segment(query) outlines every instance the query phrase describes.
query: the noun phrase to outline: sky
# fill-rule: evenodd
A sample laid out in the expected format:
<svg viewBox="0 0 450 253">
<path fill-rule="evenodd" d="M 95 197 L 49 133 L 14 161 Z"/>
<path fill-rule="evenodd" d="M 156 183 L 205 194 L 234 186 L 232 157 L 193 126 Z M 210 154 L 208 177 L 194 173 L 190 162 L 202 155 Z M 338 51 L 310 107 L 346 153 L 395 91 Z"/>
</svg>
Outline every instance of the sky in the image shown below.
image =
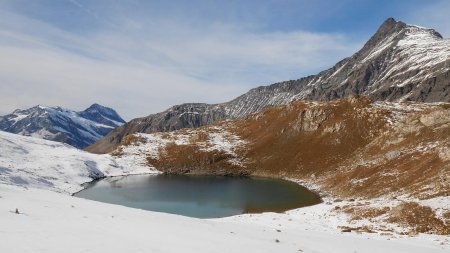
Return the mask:
<svg viewBox="0 0 450 253">
<path fill-rule="evenodd" d="M 164 110 L 173 105 L 188 102 L 218 103 L 228 101 L 255 87 L 314 74 L 333 66 L 337 62 L 359 50 L 386 18 L 392 17 L 408 23 L 436 29 L 447 39 L 450 34 L 450 1 L 444 0 L 314 0 L 240 0 L 207 1 L 187 0 L 158 1 L 142 0 L 0 0 L 0 116 L 19 108 L 24 109 L 37 105 L 59 106 L 75 110 L 83 110 L 95 102 L 113 108 L 126 120 L 144 116 Z"/>
</svg>

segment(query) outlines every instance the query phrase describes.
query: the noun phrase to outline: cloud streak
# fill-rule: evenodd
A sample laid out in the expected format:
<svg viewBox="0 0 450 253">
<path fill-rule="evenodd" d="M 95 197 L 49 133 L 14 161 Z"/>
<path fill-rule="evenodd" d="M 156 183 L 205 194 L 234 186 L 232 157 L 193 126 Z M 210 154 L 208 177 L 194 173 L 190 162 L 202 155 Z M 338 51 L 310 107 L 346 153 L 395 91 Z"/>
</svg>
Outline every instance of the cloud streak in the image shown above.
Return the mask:
<svg viewBox="0 0 450 253">
<path fill-rule="evenodd" d="M 0 114 L 5 114 L 17 108 L 23 108 L 38 104 L 57 105 L 80 110 L 95 101 L 115 108 L 127 119 L 145 115 L 163 110 L 172 105 L 187 102 L 206 102 L 213 103 L 227 101 L 256 86 L 316 73 L 355 51 L 361 46 L 362 41 L 356 41 L 338 33 L 316 33 L 299 30 L 293 31 L 259 31 L 251 25 L 215 22 L 197 27 L 183 20 L 149 19 L 140 17 L 120 16 L 106 22 L 121 25 L 112 29 L 100 29 L 82 34 L 67 31 L 47 22 L 30 17 L 6 8 L 0 14 L 0 90 Z M 99 14 L 89 10 L 88 15 L 96 15 L 95 19 L 105 19 Z"/>
</svg>

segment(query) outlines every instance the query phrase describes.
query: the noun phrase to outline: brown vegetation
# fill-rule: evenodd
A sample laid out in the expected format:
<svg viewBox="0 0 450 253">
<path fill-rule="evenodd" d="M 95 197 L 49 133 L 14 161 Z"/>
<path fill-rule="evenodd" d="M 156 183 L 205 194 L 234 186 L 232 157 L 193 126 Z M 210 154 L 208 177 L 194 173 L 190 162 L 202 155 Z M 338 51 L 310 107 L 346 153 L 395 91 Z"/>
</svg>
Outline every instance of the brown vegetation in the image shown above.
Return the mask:
<svg viewBox="0 0 450 253">
<path fill-rule="evenodd" d="M 350 206 L 345 206 L 341 208 L 340 207 L 340 211 L 344 212 L 350 215 L 351 216 L 351 220 L 361 220 L 366 219 L 371 220 L 387 213 L 391 209 L 388 207 L 381 207 L 377 208 L 373 207 Z"/>
<path fill-rule="evenodd" d="M 286 108 L 281 107 L 270 109 L 247 120 L 239 122 L 238 129 L 242 129 L 239 134 L 245 139 L 249 139 L 252 144 L 250 150 L 249 155 L 253 163 L 248 165 L 258 169 L 258 172 L 265 172 L 296 177 L 315 176 L 336 169 L 338 164 L 343 160 L 353 157 L 353 153 L 364 146 L 370 141 L 369 136 L 373 135 L 372 130 L 381 131 L 382 127 L 381 121 L 377 121 L 369 115 L 359 110 L 358 105 L 353 106 L 349 100 L 339 103 L 335 102 L 331 106 L 323 105 L 313 106 L 303 103 L 295 103 Z M 379 124 L 379 127 L 371 128 L 368 124 Z M 368 103 L 364 99 L 361 104 Z"/>
<path fill-rule="evenodd" d="M 110 153 L 111 156 L 120 157 L 124 154 L 123 151 L 123 147 L 119 146 L 119 147 Z"/>
<path fill-rule="evenodd" d="M 386 220 L 389 222 L 395 223 L 412 228 L 412 231 L 416 233 L 434 233 L 444 235 L 450 234 L 450 225 L 445 223 L 444 221 L 436 217 L 435 213 L 430 207 L 422 206 L 414 202 L 407 202 L 402 204 L 392 209 L 389 213 L 389 218 Z"/>
<path fill-rule="evenodd" d="M 352 227 L 346 226 L 339 226 L 339 227 L 341 230 L 341 232 L 352 232 L 354 231 L 360 233 L 374 233 L 374 232 L 371 227 L 367 226 Z"/>
<path fill-rule="evenodd" d="M 229 162 L 229 160 L 232 156 L 222 151 L 214 150 L 202 150 L 199 146 L 192 144 L 177 145 L 177 144 L 173 142 L 168 144 L 160 150 L 160 158 L 156 159 L 150 156 L 146 157 L 149 165 L 153 166 L 166 173 L 187 174 L 229 175 L 238 176 L 247 175 L 250 174 L 239 167 Z"/>
<path fill-rule="evenodd" d="M 387 120 L 392 112 L 388 109 L 373 107 L 370 100 L 362 97 L 314 105 L 303 102 L 293 103 L 287 106 L 269 109 L 238 122 L 236 128 L 237 134 L 251 143 L 246 157 L 249 162 L 246 167 L 251 169 L 257 174 L 276 176 L 286 176 L 320 183 L 329 192 L 336 196 L 347 197 L 375 197 L 408 193 L 420 198 L 439 196 L 448 196 L 450 192 L 450 162 L 441 160 L 436 149 L 423 150 L 417 148 L 421 146 L 426 147 L 436 142 L 450 142 L 450 118 L 444 119 L 443 124 L 426 126 L 420 122 L 421 116 L 430 112 L 409 112 L 403 126 L 401 122 L 394 126 L 389 126 Z M 437 106 L 429 110 L 442 110 L 442 107 Z"/>
<path fill-rule="evenodd" d="M 198 132 L 190 137 L 190 138 L 189 142 L 193 144 L 201 142 L 205 142 L 209 140 L 209 138 L 208 134 L 202 131 L 198 131 Z"/>
<path fill-rule="evenodd" d="M 139 143 L 144 143 L 145 141 L 146 140 L 142 137 L 134 134 L 132 134 L 124 137 L 121 143 L 121 146 L 124 146 L 135 145 Z"/>
<path fill-rule="evenodd" d="M 443 218 L 447 220 L 447 224 L 448 223 L 450 222 L 450 211 L 448 211 L 443 214 Z"/>
<path fill-rule="evenodd" d="M 145 141 L 146 140 L 142 137 L 133 134 L 125 136 L 122 140 L 121 145 L 111 152 L 110 155 L 114 156 L 119 157 L 123 155 L 123 148 L 132 145 L 136 145 L 140 143 L 144 143 Z"/>
</svg>

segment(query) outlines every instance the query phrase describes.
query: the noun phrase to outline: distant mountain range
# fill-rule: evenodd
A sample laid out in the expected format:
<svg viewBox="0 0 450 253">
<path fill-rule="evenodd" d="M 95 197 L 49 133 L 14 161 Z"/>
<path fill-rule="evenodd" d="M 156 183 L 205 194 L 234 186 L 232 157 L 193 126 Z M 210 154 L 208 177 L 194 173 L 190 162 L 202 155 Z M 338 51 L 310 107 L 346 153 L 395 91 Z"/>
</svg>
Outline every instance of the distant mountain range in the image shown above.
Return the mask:
<svg viewBox="0 0 450 253">
<path fill-rule="evenodd" d="M 436 30 L 411 25 L 389 18 L 380 27 L 361 49 L 353 55 L 338 62 L 335 66 L 316 75 L 255 88 L 233 100 L 222 104 L 199 104 L 193 103 L 178 105 L 163 112 L 132 120 L 128 123 L 114 130 L 86 150 L 96 153 L 105 153 L 114 150 L 124 137 L 135 132 L 148 133 L 163 131 L 170 131 L 182 128 L 191 128 L 209 124 L 218 120 L 240 118 L 268 107 L 285 104 L 295 100 L 306 100 L 327 101 L 346 97 L 352 94 L 365 95 L 374 100 L 434 102 L 441 101 L 450 102 L 450 39 L 444 39 Z"/>
<path fill-rule="evenodd" d="M 39 105 L 25 110 L 15 110 L 13 113 L 0 117 L 0 130 L 21 135 L 30 136 L 66 143 L 78 148 L 85 148 L 104 136 L 115 128 L 126 123 L 113 109 L 96 104 L 93 104 L 84 111 L 78 112 L 58 107 L 48 107 Z"/>
</svg>

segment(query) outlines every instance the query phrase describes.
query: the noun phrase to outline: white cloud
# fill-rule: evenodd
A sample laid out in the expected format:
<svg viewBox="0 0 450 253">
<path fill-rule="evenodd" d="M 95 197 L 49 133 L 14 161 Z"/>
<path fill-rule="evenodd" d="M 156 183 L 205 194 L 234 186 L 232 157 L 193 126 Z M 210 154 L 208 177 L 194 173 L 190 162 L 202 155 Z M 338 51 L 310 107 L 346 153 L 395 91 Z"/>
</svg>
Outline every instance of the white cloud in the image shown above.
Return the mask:
<svg viewBox="0 0 450 253">
<path fill-rule="evenodd" d="M 38 104 L 57 105 L 80 110 L 95 102 L 114 107 L 127 119 L 160 111 L 172 105 L 184 102 L 222 102 L 233 98 L 255 86 L 311 74 L 331 66 L 337 61 L 357 50 L 361 43 L 352 41 L 340 34 L 324 34 L 301 31 L 285 32 L 260 32 L 232 24 L 212 24 L 201 27 L 195 27 L 181 23 L 156 21 L 143 25 L 141 20 L 122 19 L 120 28 L 81 35 L 69 33 L 44 22 L 7 12 L 2 12 L 0 16 L 0 88 L 0 114 L 5 114 L 17 108 L 24 108 Z"/>
</svg>

